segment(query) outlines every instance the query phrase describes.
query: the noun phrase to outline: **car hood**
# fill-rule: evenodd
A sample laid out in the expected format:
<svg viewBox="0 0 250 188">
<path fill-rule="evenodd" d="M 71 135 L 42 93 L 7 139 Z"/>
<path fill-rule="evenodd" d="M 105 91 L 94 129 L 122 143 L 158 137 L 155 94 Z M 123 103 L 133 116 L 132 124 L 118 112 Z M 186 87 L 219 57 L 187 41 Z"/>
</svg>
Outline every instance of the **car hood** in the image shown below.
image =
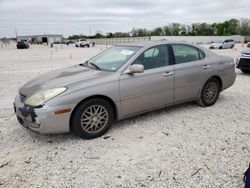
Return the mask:
<svg viewBox="0 0 250 188">
<path fill-rule="evenodd" d="M 78 66 L 74 66 L 62 69 L 43 74 L 31 80 L 24 85 L 19 89 L 19 93 L 20 93 L 28 97 L 39 91 L 60 87 L 66 87 L 72 84 L 79 82 L 89 81 L 93 79 L 104 78 L 102 77 L 106 76 L 110 74 L 110 72 L 100 71 L 81 66 L 77 65 Z"/>
<path fill-rule="evenodd" d="M 215 46 L 217 46 L 221 44 L 222 43 L 213 43 L 210 45 Z"/>
<path fill-rule="evenodd" d="M 242 53 L 246 54 L 250 54 L 250 48 L 246 48 L 242 50 L 241 53 L 244 54 Z"/>
</svg>

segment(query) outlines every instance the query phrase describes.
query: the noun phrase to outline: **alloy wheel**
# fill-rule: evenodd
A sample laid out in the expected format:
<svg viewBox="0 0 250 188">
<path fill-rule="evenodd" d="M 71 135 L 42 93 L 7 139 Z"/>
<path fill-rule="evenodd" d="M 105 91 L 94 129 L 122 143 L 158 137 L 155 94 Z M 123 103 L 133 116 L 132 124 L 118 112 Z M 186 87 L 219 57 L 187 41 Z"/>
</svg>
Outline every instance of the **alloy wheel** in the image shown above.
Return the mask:
<svg viewBox="0 0 250 188">
<path fill-rule="evenodd" d="M 210 82 L 205 86 L 204 91 L 204 99 L 207 103 L 211 103 L 215 100 L 216 100 L 218 92 L 218 88 L 215 82 Z"/>
<path fill-rule="evenodd" d="M 107 109 L 104 106 L 100 105 L 91 105 L 82 113 L 81 118 L 81 126 L 84 131 L 88 133 L 96 133 L 100 131 L 105 127 L 107 123 L 109 118 Z"/>
</svg>

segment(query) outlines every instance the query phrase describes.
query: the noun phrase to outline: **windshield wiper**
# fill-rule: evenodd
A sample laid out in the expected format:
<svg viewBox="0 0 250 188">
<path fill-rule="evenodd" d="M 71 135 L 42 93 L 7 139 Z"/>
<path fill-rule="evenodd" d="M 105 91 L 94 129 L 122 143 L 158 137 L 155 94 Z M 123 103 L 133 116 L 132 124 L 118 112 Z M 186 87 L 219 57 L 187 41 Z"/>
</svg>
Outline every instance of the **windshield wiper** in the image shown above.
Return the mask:
<svg viewBox="0 0 250 188">
<path fill-rule="evenodd" d="M 83 66 L 87 66 L 88 62 L 88 61 L 83 62 L 85 63 L 81 63 L 78 65 Z"/>
<path fill-rule="evenodd" d="M 102 70 L 99 66 L 95 64 L 90 62 L 89 64 L 95 67 L 97 68 L 95 69 Z"/>
</svg>

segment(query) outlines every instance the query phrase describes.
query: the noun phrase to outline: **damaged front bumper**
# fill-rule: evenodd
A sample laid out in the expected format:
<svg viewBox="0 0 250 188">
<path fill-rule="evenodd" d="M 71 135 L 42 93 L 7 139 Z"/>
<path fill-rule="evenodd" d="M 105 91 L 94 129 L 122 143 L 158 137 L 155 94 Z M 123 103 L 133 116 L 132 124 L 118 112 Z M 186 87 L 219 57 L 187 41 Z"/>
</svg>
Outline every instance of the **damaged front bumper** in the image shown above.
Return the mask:
<svg viewBox="0 0 250 188">
<path fill-rule="evenodd" d="M 49 106 L 45 104 L 37 107 L 33 107 L 25 104 L 20 100 L 20 95 L 17 95 L 15 99 L 14 105 L 14 109 L 17 117 L 18 122 L 24 127 L 33 131 L 38 132 L 44 134 L 52 134 L 69 132 L 70 130 L 70 116 L 72 111 L 67 113 L 59 114 L 55 114 L 55 110 L 67 108 L 68 109 L 73 109 L 75 105 L 67 105 L 53 106 Z"/>
</svg>

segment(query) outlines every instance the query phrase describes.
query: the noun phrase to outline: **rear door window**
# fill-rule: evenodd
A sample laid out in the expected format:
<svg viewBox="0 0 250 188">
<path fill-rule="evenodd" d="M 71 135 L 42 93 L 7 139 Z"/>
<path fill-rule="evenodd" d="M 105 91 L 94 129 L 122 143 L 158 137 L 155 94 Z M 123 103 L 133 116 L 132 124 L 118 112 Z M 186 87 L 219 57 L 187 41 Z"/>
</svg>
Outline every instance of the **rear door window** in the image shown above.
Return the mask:
<svg viewBox="0 0 250 188">
<path fill-rule="evenodd" d="M 172 47 L 175 59 L 175 63 L 178 64 L 190 62 L 199 60 L 205 58 L 205 56 L 204 52 L 200 52 L 197 48 L 184 44 L 172 44 Z"/>
</svg>

